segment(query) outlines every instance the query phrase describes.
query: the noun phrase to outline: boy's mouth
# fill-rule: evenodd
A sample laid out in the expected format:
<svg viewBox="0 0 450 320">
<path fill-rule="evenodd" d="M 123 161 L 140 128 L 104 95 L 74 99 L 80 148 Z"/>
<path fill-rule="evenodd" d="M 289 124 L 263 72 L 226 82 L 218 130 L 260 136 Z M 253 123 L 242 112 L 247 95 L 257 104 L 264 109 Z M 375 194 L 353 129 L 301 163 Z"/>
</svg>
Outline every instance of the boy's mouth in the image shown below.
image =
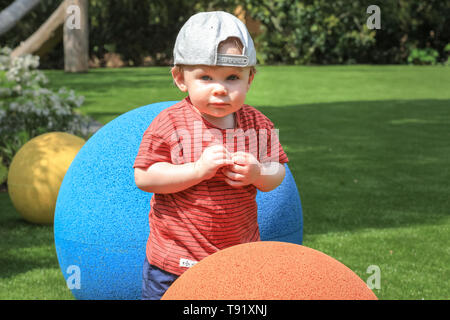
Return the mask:
<svg viewBox="0 0 450 320">
<path fill-rule="evenodd" d="M 225 107 L 229 105 L 229 103 L 219 102 L 212 102 L 214 103 L 209 103 L 209 105 L 216 107 Z"/>
</svg>

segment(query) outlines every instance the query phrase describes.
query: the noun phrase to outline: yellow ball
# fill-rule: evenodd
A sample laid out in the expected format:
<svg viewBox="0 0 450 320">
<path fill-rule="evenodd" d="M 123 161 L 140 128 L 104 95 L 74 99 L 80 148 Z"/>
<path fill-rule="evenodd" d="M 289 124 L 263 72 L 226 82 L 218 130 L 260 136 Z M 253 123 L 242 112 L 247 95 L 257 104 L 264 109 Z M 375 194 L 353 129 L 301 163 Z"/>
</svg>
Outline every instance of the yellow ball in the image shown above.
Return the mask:
<svg viewBox="0 0 450 320">
<path fill-rule="evenodd" d="M 65 174 L 76 155 L 86 141 L 74 135 L 62 132 L 51 132 L 35 137 L 22 146 L 13 158 L 9 169 L 7 182 L 9 195 L 16 210 L 27 221 L 40 224 L 53 224 L 56 202 L 58 193 Z"/>
</svg>

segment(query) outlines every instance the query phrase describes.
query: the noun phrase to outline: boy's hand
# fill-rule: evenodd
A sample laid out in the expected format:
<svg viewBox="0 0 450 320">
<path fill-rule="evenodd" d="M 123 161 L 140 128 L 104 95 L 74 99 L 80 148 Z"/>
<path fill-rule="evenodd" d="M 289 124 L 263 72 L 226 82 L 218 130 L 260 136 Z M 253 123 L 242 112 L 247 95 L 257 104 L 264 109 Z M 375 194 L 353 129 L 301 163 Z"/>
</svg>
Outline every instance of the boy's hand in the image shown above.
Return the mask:
<svg viewBox="0 0 450 320">
<path fill-rule="evenodd" d="M 199 159 L 195 163 L 194 167 L 197 172 L 202 179 L 205 180 L 212 178 L 216 173 L 218 169 L 224 166 L 231 165 L 235 162 L 231 159 L 231 155 L 226 148 L 222 145 L 213 145 L 205 149 Z"/>
<path fill-rule="evenodd" d="M 261 170 L 261 166 L 259 162 L 251 153 L 241 152 L 235 152 L 232 157 L 233 165 L 223 169 L 222 172 L 226 176 L 225 181 L 230 185 L 234 187 L 242 187 L 247 185 L 252 184 L 260 178 Z"/>
</svg>

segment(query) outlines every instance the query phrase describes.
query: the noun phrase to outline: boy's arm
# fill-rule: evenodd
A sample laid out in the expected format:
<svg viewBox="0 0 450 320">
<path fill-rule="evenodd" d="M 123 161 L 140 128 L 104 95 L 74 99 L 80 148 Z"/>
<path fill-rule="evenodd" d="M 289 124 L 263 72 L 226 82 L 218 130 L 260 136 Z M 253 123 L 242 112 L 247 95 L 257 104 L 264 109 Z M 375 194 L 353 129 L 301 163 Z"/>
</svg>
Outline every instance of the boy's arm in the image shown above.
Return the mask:
<svg viewBox="0 0 450 320">
<path fill-rule="evenodd" d="M 142 168 L 135 168 L 134 174 L 135 176 L 135 182 L 138 188 L 144 191 L 154 193 L 173 193 L 181 191 L 190 187 L 202 181 L 201 177 L 195 169 L 195 163 L 188 163 L 180 165 L 176 165 L 165 162 L 157 162 L 146 169 Z"/>
<path fill-rule="evenodd" d="M 261 191 L 266 192 L 273 190 L 281 184 L 285 176 L 285 168 L 284 164 L 276 162 L 272 162 L 268 163 L 261 163 L 260 168 L 261 172 L 259 178 L 252 184 Z"/>
<path fill-rule="evenodd" d="M 146 169 L 140 168 L 135 168 L 135 182 L 138 188 L 144 191 L 154 193 L 175 193 L 186 189 L 199 183 L 204 180 L 212 178 L 216 173 L 217 170 L 221 167 L 233 164 L 228 152 L 222 145 L 215 145 L 205 149 L 200 158 L 195 162 L 177 165 L 166 162 L 158 162 L 153 164 Z"/>
</svg>

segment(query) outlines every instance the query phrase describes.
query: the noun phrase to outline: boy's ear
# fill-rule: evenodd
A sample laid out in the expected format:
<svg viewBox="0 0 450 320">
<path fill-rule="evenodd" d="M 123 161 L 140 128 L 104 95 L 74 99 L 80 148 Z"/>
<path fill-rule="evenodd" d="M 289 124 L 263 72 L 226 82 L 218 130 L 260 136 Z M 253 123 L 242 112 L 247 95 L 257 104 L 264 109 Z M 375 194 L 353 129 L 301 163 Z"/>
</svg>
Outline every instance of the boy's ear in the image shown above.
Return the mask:
<svg viewBox="0 0 450 320">
<path fill-rule="evenodd" d="M 172 75 L 174 82 L 179 89 L 183 92 L 187 92 L 187 87 L 184 80 L 184 76 L 183 71 L 176 67 L 173 67 L 171 70 Z"/>
<path fill-rule="evenodd" d="M 255 73 L 254 72 L 250 72 L 247 86 L 247 92 L 250 88 L 250 86 L 254 78 Z"/>
</svg>

